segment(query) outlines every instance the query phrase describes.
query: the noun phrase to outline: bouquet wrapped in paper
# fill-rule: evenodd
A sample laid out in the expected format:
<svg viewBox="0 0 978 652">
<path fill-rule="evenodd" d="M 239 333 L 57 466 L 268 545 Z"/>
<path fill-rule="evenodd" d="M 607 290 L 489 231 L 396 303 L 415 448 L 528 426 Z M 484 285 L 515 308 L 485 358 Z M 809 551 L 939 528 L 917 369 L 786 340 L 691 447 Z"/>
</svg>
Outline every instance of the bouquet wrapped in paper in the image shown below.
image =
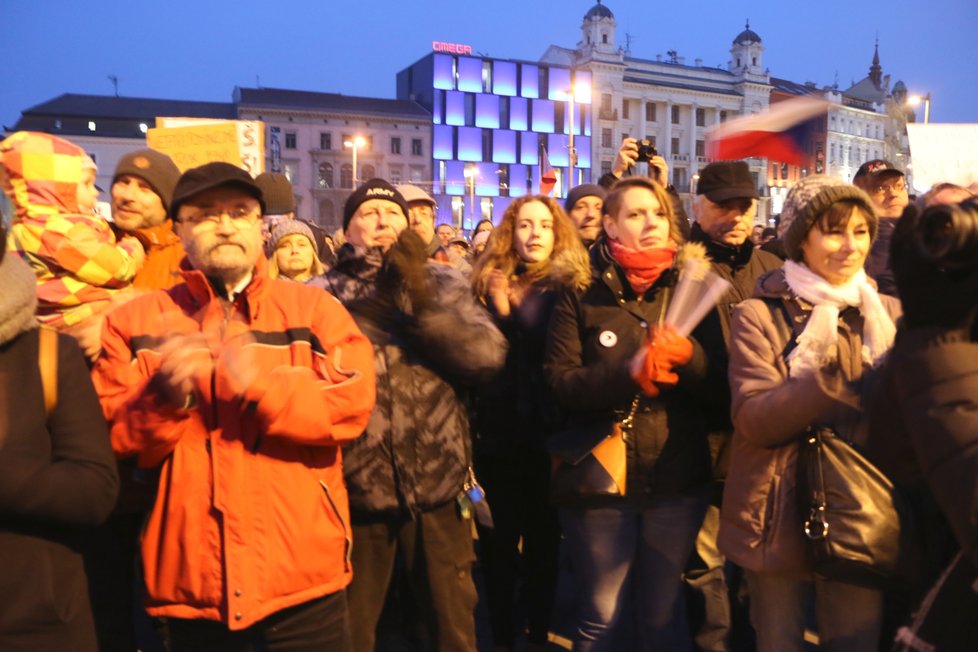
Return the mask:
<svg viewBox="0 0 978 652">
<path fill-rule="evenodd" d="M 679 279 L 665 317 L 665 324 L 671 327 L 680 335 L 684 337 L 688 336 L 710 310 L 714 308 L 720 298 L 732 285 L 712 270 L 711 263 L 703 246 L 698 243 L 687 243 L 680 250 L 678 256 Z"/>
</svg>

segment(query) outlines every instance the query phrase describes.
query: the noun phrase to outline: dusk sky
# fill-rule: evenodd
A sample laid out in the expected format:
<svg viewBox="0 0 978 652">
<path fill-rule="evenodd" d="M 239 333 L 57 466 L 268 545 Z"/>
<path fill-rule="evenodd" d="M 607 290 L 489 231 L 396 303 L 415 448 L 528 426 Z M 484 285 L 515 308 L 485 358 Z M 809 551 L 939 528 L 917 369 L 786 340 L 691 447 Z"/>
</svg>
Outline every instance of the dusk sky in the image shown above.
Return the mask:
<svg viewBox="0 0 978 652">
<path fill-rule="evenodd" d="M 2 14 L 0 123 L 12 127 L 22 110 L 67 92 L 112 95 L 111 75 L 117 76 L 120 96 L 229 102 L 234 86 L 283 88 L 393 98 L 396 73 L 429 52 L 433 40 L 469 44 L 477 52 L 500 58 L 538 60 L 550 44 L 574 47 L 580 38 L 581 20 L 595 0 L 395 1 L 294 0 L 287 3 L 170 0 L 164 3 L 49 0 L 5 0 Z M 765 46 L 764 63 L 775 77 L 845 87 L 867 75 L 877 35 L 883 73 L 905 82 L 911 93 L 932 93 L 931 121 L 978 123 L 978 3 L 974 0 L 893 1 L 885 3 L 832 0 L 798 3 L 788 0 L 733 3 L 714 0 L 659 2 L 644 0 L 606 0 L 616 19 L 619 46 L 631 35 L 631 56 L 652 59 L 673 49 L 690 64 L 698 57 L 708 66 L 726 66 L 732 39 L 743 29 L 746 18 Z"/>
</svg>

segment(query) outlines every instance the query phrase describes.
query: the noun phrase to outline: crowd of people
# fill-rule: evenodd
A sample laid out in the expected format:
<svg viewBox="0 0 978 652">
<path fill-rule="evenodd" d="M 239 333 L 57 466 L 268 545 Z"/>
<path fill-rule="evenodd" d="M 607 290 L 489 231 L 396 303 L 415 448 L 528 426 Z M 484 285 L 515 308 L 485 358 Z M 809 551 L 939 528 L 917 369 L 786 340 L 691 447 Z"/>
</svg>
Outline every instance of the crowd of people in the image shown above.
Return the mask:
<svg viewBox="0 0 978 652">
<path fill-rule="evenodd" d="M 831 651 L 976 649 L 978 638 L 978 202 L 970 189 L 942 183 L 912 202 L 903 172 L 882 159 L 862 165 L 851 183 L 818 174 L 791 187 L 775 228 L 757 224 L 758 192 L 746 162 L 717 161 L 702 168 L 688 216 L 661 157 L 651 158 L 647 176 L 634 175 L 639 144 L 626 137 L 611 171 L 596 182 L 571 188 L 562 203 L 544 194 L 513 198 L 497 224 L 482 219 L 468 237 L 438 220 L 437 201 L 421 187 L 370 179 L 351 192 L 336 234 L 301 218 L 287 177 L 214 162 L 181 172 L 165 154 L 146 148 L 123 155 L 111 179 L 111 222 L 96 215 L 95 162 L 59 136 L 20 131 L 0 142 L 0 181 L 14 208 L 0 263 L 0 650 L 375 651 L 383 613 L 396 605 L 405 638 L 419 650 L 476 651 L 476 558 L 482 570 L 494 651 L 545 650 L 552 639 L 556 587 L 564 559 L 574 590 L 573 650 L 804 650 L 808 639 Z M 800 464 L 815 430 L 832 434 L 866 455 L 913 510 L 914 579 L 838 574 L 817 555 Z M 702 259 L 727 288 L 689 333 L 665 319 L 683 291 L 685 260 Z"/>
</svg>

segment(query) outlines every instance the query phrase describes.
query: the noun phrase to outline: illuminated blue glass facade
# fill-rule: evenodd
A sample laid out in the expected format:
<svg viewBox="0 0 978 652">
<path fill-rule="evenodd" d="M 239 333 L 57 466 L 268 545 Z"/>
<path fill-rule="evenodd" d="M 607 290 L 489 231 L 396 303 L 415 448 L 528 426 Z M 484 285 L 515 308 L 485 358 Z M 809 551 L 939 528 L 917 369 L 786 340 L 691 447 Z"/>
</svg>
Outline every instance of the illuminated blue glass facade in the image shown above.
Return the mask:
<svg viewBox="0 0 978 652">
<path fill-rule="evenodd" d="M 590 73 L 563 67 L 439 52 L 434 52 L 397 74 L 398 99 L 412 99 L 432 112 L 432 138 L 433 178 L 429 189 L 438 202 L 438 223 L 450 223 L 470 230 L 478 220 L 487 217 L 497 223 L 513 197 L 539 193 L 543 151 L 559 178 L 555 196 L 565 197 L 569 186 L 592 181 L 590 154 L 591 117 L 590 92 L 576 94 L 576 101 L 570 111 L 571 88 L 591 85 Z M 571 129 L 578 160 L 570 179 Z"/>
</svg>

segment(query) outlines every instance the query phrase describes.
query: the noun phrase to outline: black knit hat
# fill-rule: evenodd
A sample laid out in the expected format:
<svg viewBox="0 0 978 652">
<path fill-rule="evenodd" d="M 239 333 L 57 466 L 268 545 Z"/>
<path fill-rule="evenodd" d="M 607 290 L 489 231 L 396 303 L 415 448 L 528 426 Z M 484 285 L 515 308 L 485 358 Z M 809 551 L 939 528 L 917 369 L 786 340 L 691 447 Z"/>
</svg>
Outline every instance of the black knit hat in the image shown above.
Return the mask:
<svg viewBox="0 0 978 652">
<path fill-rule="evenodd" d="M 160 198 L 165 209 L 169 209 L 177 181 L 180 177 L 180 170 L 168 155 L 149 148 L 142 148 L 126 154 L 120 159 L 116 167 L 112 181 L 113 185 L 122 175 L 130 175 L 145 180 Z"/>
<path fill-rule="evenodd" d="M 727 200 L 744 198 L 757 199 L 758 195 L 753 177 L 746 162 L 742 161 L 719 161 L 709 164 L 699 171 L 699 178 L 696 188 L 696 194 L 705 196 L 712 202 L 722 202 Z"/>
<path fill-rule="evenodd" d="M 292 184 L 284 174 L 273 172 L 265 172 L 256 177 L 255 182 L 261 189 L 266 204 L 265 215 L 285 215 L 296 211 Z"/>
<path fill-rule="evenodd" d="M 172 219 L 177 220 L 180 206 L 197 195 L 205 191 L 224 186 L 232 186 L 240 189 L 260 202 L 263 215 L 265 211 L 265 204 L 261 189 L 247 171 L 229 163 L 223 162 L 211 162 L 198 167 L 187 170 L 181 175 L 175 187 L 169 213 Z"/>
<path fill-rule="evenodd" d="M 603 201 L 606 197 L 606 190 L 599 185 L 593 184 L 581 184 L 571 189 L 568 194 L 564 204 L 565 211 L 570 212 L 578 201 L 584 197 L 595 196 L 599 198 Z"/>
<path fill-rule="evenodd" d="M 875 239 L 878 226 L 878 220 L 870 197 L 861 189 L 840 179 L 824 175 L 813 175 L 802 179 L 789 190 L 784 202 L 780 219 L 780 227 L 785 251 L 791 260 L 800 260 L 801 245 L 818 218 L 835 203 L 844 200 L 855 201 L 863 210 L 867 217 L 871 239 Z"/>
<path fill-rule="evenodd" d="M 393 202 L 400 206 L 406 219 L 409 211 L 407 203 L 402 195 L 393 185 L 382 179 L 375 178 L 366 182 L 354 191 L 347 200 L 344 208 L 343 227 L 345 231 L 349 225 L 350 221 L 361 204 L 372 199 L 379 199 Z"/>
</svg>

